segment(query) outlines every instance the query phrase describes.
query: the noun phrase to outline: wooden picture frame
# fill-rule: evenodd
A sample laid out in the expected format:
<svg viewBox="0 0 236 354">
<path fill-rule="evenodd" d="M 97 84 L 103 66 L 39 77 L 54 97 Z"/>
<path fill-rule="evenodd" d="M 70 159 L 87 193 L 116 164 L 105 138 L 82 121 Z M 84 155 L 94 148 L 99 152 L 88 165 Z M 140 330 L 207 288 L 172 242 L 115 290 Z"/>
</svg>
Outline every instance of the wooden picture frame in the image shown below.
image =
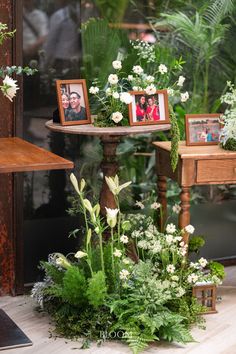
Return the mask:
<svg viewBox="0 0 236 354">
<path fill-rule="evenodd" d="M 57 95 L 58 105 L 59 111 L 60 121 L 62 125 L 68 125 L 91 124 L 91 119 L 88 98 L 86 85 L 86 81 L 83 79 L 78 80 L 56 80 Z"/>
<path fill-rule="evenodd" d="M 131 126 L 161 124 L 170 124 L 168 105 L 168 97 L 167 90 L 158 90 L 153 94 L 149 95 L 144 91 L 133 91 L 129 92 L 133 99 L 129 106 L 129 121 Z"/>
<path fill-rule="evenodd" d="M 220 114 L 216 113 L 212 114 L 210 113 L 205 114 L 186 114 L 185 117 L 186 144 L 186 145 L 190 146 L 207 145 L 217 145 L 219 142 L 219 138 L 221 126 L 219 120 Z"/>
</svg>

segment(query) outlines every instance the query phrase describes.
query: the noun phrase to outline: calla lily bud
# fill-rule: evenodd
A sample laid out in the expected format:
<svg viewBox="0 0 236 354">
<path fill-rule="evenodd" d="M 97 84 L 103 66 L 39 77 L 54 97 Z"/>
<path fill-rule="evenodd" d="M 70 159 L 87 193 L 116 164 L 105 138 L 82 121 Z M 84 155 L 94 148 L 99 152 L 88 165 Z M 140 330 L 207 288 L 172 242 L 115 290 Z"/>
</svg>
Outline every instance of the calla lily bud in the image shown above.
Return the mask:
<svg viewBox="0 0 236 354">
<path fill-rule="evenodd" d="M 88 229 L 87 236 L 87 246 L 89 244 L 91 239 L 92 233 L 91 229 Z"/>
<path fill-rule="evenodd" d="M 93 209 L 91 204 L 89 200 L 87 199 L 83 199 L 83 203 L 86 209 L 91 213 L 93 213 Z"/>
<path fill-rule="evenodd" d="M 70 262 L 67 260 L 65 256 L 62 255 L 60 256 L 56 259 L 56 264 L 66 269 L 70 268 L 71 266 Z"/>
<path fill-rule="evenodd" d="M 74 257 L 79 259 L 87 256 L 87 253 L 86 253 L 82 251 L 77 251 L 77 252 L 74 256 Z"/>
<path fill-rule="evenodd" d="M 70 175 L 70 180 L 75 190 L 79 195 L 80 193 L 80 191 L 78 186 L 78 182 L 76 177 L 72 172 Z"/>
<path fill-rule="evenodd" d="M 84 190 L 86 183 L 84 179 L 82 178 L 80 182 L 80 192 L 82 192 Z"/>
<path fill-rule="evenodd" d="M 98 235 L 99 233 L 99 227 L 97 226 L 94 230 Z"/>
<path fill-rule="evenodd" d="M 99 216 L 100 210 L 100 206 L 98 203 L 94 206 L 93 210 L 95 213 L 97 218 Z"/>
</svg>

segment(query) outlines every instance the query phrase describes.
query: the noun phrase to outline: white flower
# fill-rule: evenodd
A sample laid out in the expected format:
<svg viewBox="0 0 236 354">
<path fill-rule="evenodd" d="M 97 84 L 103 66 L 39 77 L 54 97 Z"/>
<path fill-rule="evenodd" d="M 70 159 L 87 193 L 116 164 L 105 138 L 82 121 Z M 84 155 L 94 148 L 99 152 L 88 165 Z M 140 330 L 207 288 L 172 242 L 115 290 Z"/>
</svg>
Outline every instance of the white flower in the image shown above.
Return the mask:
<svg viewBox="0 0 236 354">
<path fill-rule="evenodd" d="M 176 204 L 172 207 L 172 211 L 177 214 L 179 214 L 181 210 L 181 209 L 180 205 Z"/>
<path fill-rule="evenodd" d="M 149 83 L 153 83 L 155 79 L 154 76 L 150 75 L 149 74 L 146 78 L 146 81 Z"/>
<path fill-rule="evenodd" d="M 133 75 L 128 75 L 128 81 L 133 81 L 134 78 Z"/>
<path fill-rule="evenodd" d="M 87 256 L 87 253 L 81 251 L 77 251 L 77 252 L 74 256 L 74 257 L 79 259 Z"/>
<path fill-rule="evenodd" d="M 176 281 L 180 280 L 178 279 L 180 278 L 176 275 L 173 275 L 171 278 L 171 280 Z"/>
<path fill-rule="evenodd" d="M 149 95 L 152 95 L 156 93 L 156 87 L 152 84 L 150 85 L 145 88 L 145 92 Z"/>
<path fill-rule="evenodd" d="M 130 272 L 128 270 L 124 269 L 122 269 L 119 273 L 119 275 L 120 279 L 125 280 L 127 279 L 130 274 Z"/>
<path fill-rule="evenodd" d="M 161 204 L 157 202 L 155 202 L 151 204 L 151 209 L 157 210 L 158 209 L 161 207 Z"/>
<path fill-rule="evenodd" d="M 177 297 L 181 297 L 185 294 L 185 290 L 183 288 L 179 288 L 178 292 L 176 294 Z"/>
<path fill-rule="evenodd" d="M 171 264 L 169 264 L 166 268 L 167 272 L 170 273 L 174 273 L 175 269 L 175 266 Z"/>
<path fill-rule="evenodd" d="M 112 98 L 118 99 L 120 96 L 118 92 L 113 92 L 112 96 L 114 97 Z"/>
<path fill-rule="evenodd" d="M 122 235 L 120 238 L 120 240 L 123 244 L 127 244 L 129 241 L 128 237 L 126 235 Z"/>
<path fill-rule="evenodd" d="M 112 91 L 111 88 L 107 88 L 106 91 L 105 91 L 107 96 L 111 96 L 112 95 Z"/>
<path fill-rule="evenodd" d="M 118 112 L 114 112 L 113 114 L 112 112 L 112 118 L 111 118 L 115 123 L 119 123 L 123 118 L 123 117 L 122 113 Z"/>
<path fill-rule="evenodd" d="M 171 244 L 174 240 L 173 235 L 167 235 L 165 239 L 168 244 Z"/>
<path fill-rule="evenodd" d="M 112 85 L 114 85 L 118 83 L 118 76 L 115 74 L 110 74 L 108 78 L 108 82 Z"/>
<path fill-rule="evenodd" d="M 122 68 L 122 66 L 121 61 L 117 60 L 116 60 L 112 62 L 112 65 L 114 69 L 118 69 L 117 70 Z"/>
<path fill-rule="evenodd" d="M 126 104 L 130 104 L 132 101 L 132 96 L 127 92 L 122 92 L 120 95 L 120 101 Z"/>
<path fill-rule="evenodd" d="M 192 284 L 196 283 L 199 277 L 195 273 L 191 273 L 193 274 L 190 274 L 187 278 L 188 283 Z"/>
<path fill-rule="evenodd" d="M 135 205 L 139 207 L 140 209 L 144 209 L 145 207 L 143 203 L 139 201 L 136 201 Z"/>
<path fill-rule="evenodd" d="M 172 234 L 176 231 L 176 226 L 172 223 L 171 223 L 167 225 L 166 228 L 166 232 Z"/>
<path fill-rule="evenodd" d="M 113 209 L 105 207 L 107 214 L 107 221 L 108 225 L 112 228 L 114 228 L 117 222 L 117 215 L 119 211 L 119 209 Z"/>
<path fill-rule="evenodd" d="M 6 96 L 12 103 L 12 98 L 15 97 L 16 93 L 16 92 L 19 88 L 16 83 L 17 81 L 12 79 L 12 78 L 7 75 L 6 75 L 3 81 L 3 87 L 2 85 L 1 89 L 5 97 Z"/>
<path fill-rule="evenodd" d="M 158 68 L 158 71 L 162 74 L 167 73 L 168 69 L 167 69 L 166 65 L 162 64 L 160 64 Z"/>
<path fill-rule="evenodd" d="M 126 258 L 125 257 L 122 261 L 123 263 L 127 265 L 131 263 L 130 259 Z"/>
<path fill-rule="evenodd" d="M 206 259 L 202 257 L 198 260 L 198 261 L 200 265 L 204 268 L 207 264 L 208 263 Z"/>
<path fill-rule="evenodd" d="M 134 73 L 139 75 L 143 73 L 143 70 L 141 66 L 137 65 L 135 67 L 134 65 L 132 69 Z"/>
<path fill-rule="evenodd" d="M 178 236 L 176 237 L 175 238 L 176 241 L 181 241 L 182 240 L 182 236 Z"/>
<path fill-rule="evenodd" d="M 129 186 L 132 182 L 130 181 L 125 183 L 121 185 L 119 185 L 119 179 L 117 175 L 114 177 L 109 177 L 105 176 L 105 179 L 108 186 L 110 190 L 113 194 L 114 195 L 118 195 L 122 189 L 123 189 Z"/>
<path fill-rule="evenodd" d="M 186 102 L 189 98 L 189 93 L 186 91 L 185 93 L 181 93 L 181 102 Z"/>
<path fill-rule="evenodd" d="M 91 86 L 89 90 L 90 93 L 93 94 L 97 94 L 99 92 L 99 88 L 95 86 Z"/>
<path fill-rule="evenodd" d="M 185 77 L 183 76 L 179 76 L 177 84 L 177 86 L 182 87 L 185 80 Z"/>
<path fill-rule="evenodd" d="M 138 241 L 138 244 L 137 244 L 139 248 L 146 249 L 148 249 L 149 246 L 147 241 L 143 240 Z"/>
<path fill-rule="evenodd" d="M 172 88 L 168 88 L 167 91 L 167 92 L 169 96 L 173 96 L 174 94 L 174 90 Z"/>
<path fill-rule="evenodd" d="M 191 225 L 190 224 L 188 225 L 184 228 L 187 233 L 192 234 L 194 233 L 195 228 Z"/>
<path fill-rule="evenodd" d="M 115 250 L 113 253 L 114 256 L 120 258 L 122 256 L 122 252 L 120 250 L 116 249 Z"/>
</svg>

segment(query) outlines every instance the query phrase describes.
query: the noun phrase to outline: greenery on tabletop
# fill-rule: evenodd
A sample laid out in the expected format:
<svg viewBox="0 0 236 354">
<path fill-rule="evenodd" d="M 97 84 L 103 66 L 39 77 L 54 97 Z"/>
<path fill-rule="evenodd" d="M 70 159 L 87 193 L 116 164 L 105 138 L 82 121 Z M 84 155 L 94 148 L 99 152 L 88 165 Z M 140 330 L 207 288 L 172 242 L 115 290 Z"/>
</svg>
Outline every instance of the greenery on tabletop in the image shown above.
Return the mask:
<svg viewBox="0 0 236 354">
<path fill-rule="evenodd" d="M 122 191 L 130 186 L 131 181 L 120 185 L 118 176 L 105 178 L 116 202 L 116 209 L 106 208 L 106 218 L 101 215 L 99 203 L 92 203 L 86 197 L 85 190 L 86 184 L 83 178 L 79 184 L 75 176 L 71 173 L 71 181 L 77 194 L 77 208 L 85 217 L 85 226 L 76 232 L 82 243 L 81 249 L 67 256 L 57 253 L 50 255 L 47 262 L 41 262 L 41 266 L 45 272 L 44 280 L 35 284 L 31 294 L 43 308 L 51 314 L 55 322 L 57 331 L 63 335 L 71 338 L 82 337 L 86 338 L 86 344 L 90 340 L 120 339 L 127 342 L 134 353 L 139 353 L 153 341 L 165 340 L 186 343 L 193 340 L 190 330 L 193 323 L 203 324 L 199 314 L 203 309 L 192 296 L 192 287 L 199 282 L 212 282 L 219 284 L 224 273 L 213 264 L 213 272 L 207 267 L 208 263 L 206 259 L 201 258 L 195 262 L 189 262 L 186 257 L 188 249 L 182 238 L 184 232 L 193 233 L 195 228 L 190 224 L 183 230 L 178 230 L 173 223 L 167 223 L 160 232 L 157 227 L 157 219 L 162 216 L 162 210 L 160 204 L 156 202 L 143 204 L 140 200 L 135 206 L 146 213 L 123 214 L 120 208 L 120 195 Z M 178 214 L 180 209 L 179 205 L 173 205 L 173 211 Z M 76 208 L 76 203 L 73 203 L 73 213 Z"/>
<path fill-rule="evenodd" d="M 234 85 L 229 81 L 227 83 L 228 90 L 225 94 L 221 96 L 221 103 L 225 104 L 228 106 L 225 111 L 224 114 L 221 115 L 220 120 L 223 126 L 223 127 L 220 134 L 220 139 L 221 145 L 224 149 L 228 150 L 232 150 L 236 151 L 236 89 Z"/>
</svg>

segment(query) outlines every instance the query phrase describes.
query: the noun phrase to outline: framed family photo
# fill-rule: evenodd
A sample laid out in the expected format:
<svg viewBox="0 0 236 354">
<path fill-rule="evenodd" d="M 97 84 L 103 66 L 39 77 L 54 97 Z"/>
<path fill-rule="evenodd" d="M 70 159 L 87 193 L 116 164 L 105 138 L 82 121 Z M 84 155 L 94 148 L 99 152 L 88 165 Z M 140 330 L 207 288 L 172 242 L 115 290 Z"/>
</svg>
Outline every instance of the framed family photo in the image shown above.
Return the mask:
<svg viewBox="0 0 236 354">
<path fill-rule="evenodd" d="M 219 120 L 220 114 L 186 114 L 185 117 L 186 139 L 186 145 L 210 145 L 219 143 L 219 138 L 221 126 Z"/>
<path fill-rule="evenodd" d="M 59 109 L 60 121 L 62 125 L 68 125 L 87 124 L 91 123 L 90 113 L 88 99 L 86 84 L 86 81 L 82 79 L 83 80 L 56 80 L 57 93 L 58 105 Z"/>
<path fill-rule="evenodd" d="M 132 101 L 129 105 L 129 120 L 131 126 L 139 125 L 162 124 L 169 123 L 168 99 L 167 90 L 158 90 L 153 94 L 149 95 L 144 91 L 131 91 L 130 93 L 132 96 Z"/>
</svg>

